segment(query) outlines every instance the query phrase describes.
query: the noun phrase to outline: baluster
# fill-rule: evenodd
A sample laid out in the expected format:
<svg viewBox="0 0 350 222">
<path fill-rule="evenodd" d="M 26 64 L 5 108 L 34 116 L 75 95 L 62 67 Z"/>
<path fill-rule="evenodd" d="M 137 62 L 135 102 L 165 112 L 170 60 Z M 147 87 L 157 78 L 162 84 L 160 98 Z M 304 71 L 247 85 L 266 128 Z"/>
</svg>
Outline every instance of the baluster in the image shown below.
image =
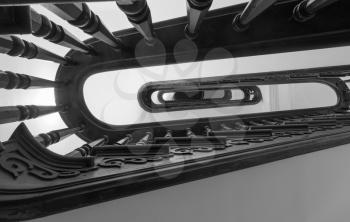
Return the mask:
<svg viewBox="0 0 350 222">
<path fill-rule="evenodd" d="M 285 121 L 281 118 L 273 118 L 271 119 L 279 124 L 283 124 L 284 122 Z"/>
<path fill-rule="evenodd" d="M 96 140 L 92 142 L 85 144 L 82 146 L 78 148 L 67 154 L 66 155 L 66 156 L 77 157 L 83 157 L 90 156 L 91 154 L 92 149 L 97 146 L 102 146 L 108 142 L 108 138 L 107 136 L 103 136 L 105 137 Z"/>
<path fill-rule="evenodd" d="M 131 134 L 127 134 L 125 138 L 122 139 L 115 143 L 117 145 L 126 145 L 132 141 L 132 135 Z"/>
<path fill-rule="evenodd" d="M 31 14 L 32 35 L 39 37 L 42 37 L 54 43 L 76 50 L 80 51 L 84 53 L 89 53 L 93 52 L 91 47 L 90 47 L 78 39 L 72 34 L 61 26 L 51 21 L 45 16 L 36 12 L 33 8 L 30 12 Z"/>
<path fill-rule="evenodd" d="M 171 130 L 167 130 L 167 132 L 164 137 L 165 138 L 171 138 L 172 136 L 172 131 Z"/>
<path fill-rule="evenodd" d="M 204 126 L 206 136 L 211 136 L 213 131 L 209 126 Z"/>
<path fill-rule="evenodd" d="M 257 121 L 249 121 L 249 124 L 255 126 L 260 126 L 264 125 L 264 124 L 256 122 Z"/>
<path fill-rule="evenodd" d="M 278 123 L 279 122 L 275 122 L 268 120 L 262 119 L 261 122 L 265 124 L 272 125 L 277 125 Z M 283 122 L 282 120 L 281 122 Z"/>
<path fill-rule="evenodd" d="M 152 133 L 149 131 L 145 133 L 147 134 L 137 142 L 136 145 L 145 145 L 149 143 L 149 142 L 152 138 Z"/>
<path fill-rule="evenodd" d="M 222 123 L 221 122 L 220 127 L 224 130 L 232 130 L 232 128 L 227 126 L 226 124 Z"/>
<path fill-rule="evenodd" d="M 96 14 L 90 9 L 86 3 L 72 3 L 70 4 L 43 4 L 43 6 L 54 13 L 61 18 L 68 21 L 71 24 L 81 29 L 86 33 L 93 36 L 98 39 L 113 47 L 113 48 L 120 49 L 123 45 L 120 39 L 115 37 L 107 28 Z"/>
<path fill-rule="evenodd" d="M 317 11 L 339 0 L 304 0 L 295 7 L 293 12 L 293 16 L 295 20 L 300 22 L 304 22 L 314 17 Z"/>
<path fill-rule="evenodd" d="M 239 122 L 235 122 L 234 124 L 236 128 L 240 129 L 241 130 L 245 130 L 249 128 L 248 126 Z"/>
<path fill-rule="evenodd" d="M 23 74 L 14 73 L 9 71 L 1 71 L 0 69 L 0 88 L 7 89 L 26 89 L 43 88 L 58 87 L 64 85 L 61 83 L 47 80 Z"/>
<path fill-rule="evenodd" d="M 62 129 L 49 132 L 50 133 L 40 134 L 38 136 L 34 138 L 45 147 L 57 143 L 62 140 L 74 134 L 82 131 L 83 129 L 84 131 L 84 126 L 80 126 L 82 127 L 70 128 Z"/>
<path fill-rule="evenodd" d="M 10 106 L 0 107 L 0 124 L 8 123 L 30 119 L 33 119 L 38 117 L 56 112 L 64 111 L 66 107 L 62 106 L 36 106 L 30 105 L 32 106 Z"/>
<path fill-rule="evenodd" d="M 192 128 L 188 128 L 187 127 L 186 132 L 187 137 L 192 138 L 197 137 L 193 132 L 191 129 Z"/>
<path fill-rule="evenodd" d="M 145 39 L 147 44 L 152 45 L 156 44 L 155 43 L 155 39 L 151 14 L 146 0 L 116 0 L 116 2 L 119 8 L 125 13 L 128 18 L 128 19 L 135 28 Z"/>
<path fill-rule="evenodd" d="M 12 56 L 17 56 L 29 59 L 34 59 L 34 58 L 38 59 L 51 61 L 64 64 L 73 64 L 71 63 L 73 62 L 68 59 L 55 54 L 44 49 L 39 47 L 32 43 L 14 36 L 0 36 L 0 53 L 4 53 L 9 55 Z"/>
<path fill-rule="evenodd" d="M 276 2 L 278 0 L 251 0 L 247 5 L 243 11 L 242 13 L 236 15 L 233 21 L 233 28 L 237 31 L 239 32 L 244 31 L 248 28 L 250 22 L 268 8 Z"/>
<path fill-rule="evenodd" d="M 188 24 L 185 29 L 185 33 L 186 37 L 190 39 L 194 39 L 198 37 L 199 29 L 201 24 L 211 5 L 213 0 L 187 0 L 187 10 Z"/>
</svg>

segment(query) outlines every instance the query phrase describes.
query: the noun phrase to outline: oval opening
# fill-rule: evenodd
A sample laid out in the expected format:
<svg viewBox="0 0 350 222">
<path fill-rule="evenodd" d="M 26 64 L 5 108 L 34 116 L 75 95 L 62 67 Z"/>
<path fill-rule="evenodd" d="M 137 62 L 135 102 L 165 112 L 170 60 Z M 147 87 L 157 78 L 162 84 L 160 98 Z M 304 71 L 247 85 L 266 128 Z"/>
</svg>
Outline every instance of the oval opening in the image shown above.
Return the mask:
<svg viewBox="0 0 350 222">
<path fill-rule="evenodd" d="M 337 96 L 333 89 L 326 85 L 319 83 L 301 83 L 270 85 L 263 85 L 257 86 L 261 89 L 263 99 L 260 103 L 253 105 L 225 107 L 191 110 L 156 113 L 150 113 L 141 108 L 138 102 L 137 95 L 138 91 L 145 83 L 157 80 L 162 80 L 163 76 L 150 76 L 143 72 L 144 67 L 139 69 L 121 70 L 101 73 L 90 76 L 86 81 L 84 85 L 84 98 L 87 106 L 93 116 L 106 123 L 114 125 L 126 125 L 155 122 L 170 121 L 186 119 L 226 116 L 256 113 L 275 111 L 279 111 L 301 109 L 332 106 L 337 104 Z M 223 90 L 215 92 L 211 91 L 206 92 L 205 98 L 220 98 L 223 94 Z M 232 90 L 233 98 L 241 98 L 244 96 L 240 90 Z M 170 93 L 164 95 L 164 99 L 170 100 L 175 96 Z M 157 96 L 152 95 L 152 99 L 157 100 Z M 183 76 L 179 75 L 178 79 L 183 79 Z M 173 77 L 168 79 L 177 79 Z M 192 75 L 192 78 L 197 77 Z"/>
<path fill-rule="evenodd" d="M 227 94 L 227 90 L 204 90 L 203 92 L 202 99 L 207 100 L 220 99 L 224 99 Z M 230 90 L 232 95 L 230 99 L 231 100 L 241 100 L 244 98 L 244 94 L 241 90 L 237 89 L 232 89 L 234 90 Z M 162 99 L 165 101 L 176 101 L 176 97 L 175 92 L 168 92 L 163 94 L 162 95 Z M 153 93 L 152 98 L 153 102 L 157 104 L 160 104 L 160 102 L 158 98 L 159 91 L 157 91 Z M 190 94 L 191 92 L 187 93 Z"/>
</svg>

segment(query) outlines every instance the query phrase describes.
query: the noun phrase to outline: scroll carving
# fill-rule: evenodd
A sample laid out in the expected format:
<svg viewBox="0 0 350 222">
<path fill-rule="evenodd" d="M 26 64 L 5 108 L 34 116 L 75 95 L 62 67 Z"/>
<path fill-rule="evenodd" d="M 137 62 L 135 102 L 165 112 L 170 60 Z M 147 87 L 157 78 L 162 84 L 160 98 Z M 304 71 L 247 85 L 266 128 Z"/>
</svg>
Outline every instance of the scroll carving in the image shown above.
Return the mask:
<svg viewBox="0 0 350 222">
<path fill-rule="evenodd" d="M 66 178 L 79 176 L 82 173 L 97 169 L 94 165 L 92 157 L 78 158 L 74 158 L 57 155 L 48 150 L 35 140 L 33 136 L 29 132 L 25 125 L 22 123 L 14 132 L 10 140 L 2 144 L 0 150 L 0 168 L 11 175 L 15 179 L 25 175 L 29 175 L 42 180 L 52 180 L 62 178 Z"/>
</svg>

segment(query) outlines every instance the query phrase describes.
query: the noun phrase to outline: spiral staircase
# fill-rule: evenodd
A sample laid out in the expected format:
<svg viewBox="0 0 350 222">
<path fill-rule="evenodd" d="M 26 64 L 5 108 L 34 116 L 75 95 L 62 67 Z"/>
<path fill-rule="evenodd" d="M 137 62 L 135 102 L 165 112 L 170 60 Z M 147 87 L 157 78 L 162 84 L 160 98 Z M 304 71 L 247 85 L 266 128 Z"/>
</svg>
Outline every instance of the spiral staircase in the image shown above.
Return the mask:
<svg viewBox="0 0 350 222">
<path fill-rule="evenodd" d="M 0 52 L 9 56 L 52 61 L 60 64 L 54 81 L 4 70 L 0 72 L 0 88 L 6 90 L 54 88 L 56 106 L 25 105 L 0 107 L 0 124 L 20 122 L 10 138 L 0 143 L 0 221 L 13 221 L 41 217 L 125 196 L 225 173 L 345 144 L 350 143 L 350 91 L 346 84 L 346 77 L 350 75 L 350 65 L 338 66 L 210 77 L 193 79 L 150 82 L 140 87 L 137 97 L 139 104 L 146 112 L 155 113 L 239 106 L 254 106 L 264 99 L 259 87 L 265 85 L 319 83 L 331 88 L 337 96 L 337 102 L 333 106 L 239 115 L 220 116 L 122 125 L 112 125 L 99 120 L 90 111 L 83 96 L 83 86 L 88 78 L 102 72 L 163 65 L 163 58 L 166 65 L 224 59 L 229 55 L 217 51 L 211 58 L 205 57 L 211 49 L 222 48 L 230 52 L 230 56 L 239 57 L 345 46 L 350 44 L 349 2 L 344 0 L 253 0 L 249 2 L 210 11 L 212 0 L 187 0 L 187 16 L 164 21 L 153 24 L 150 8 L 145 0 L 115 0 L 116 4 L 135 28 L 112 32 L 107 29 L 100 17 L 91 10 L 87 4 L 70 0 L 59 2 L 47 0 L 0 0 Z M 23 121 L 58 112 L 67 127 L 34 136 Z M 63 27 L 33 9 L 30 4 L 40 4 L 59 17 L 93 37 L 85 41 L 80 40 Z M 17 34 L 29 34 L 71 49 L 64 57 L 58 55 L 33 43 L 20 38 Z M 64 155 L 60 155 L 47 148 L 72 135 L 76 135 L 86 143 Z M 196 48 L 184 47 L 174 52 L 177 43 L 184 39 L 195 44 Z M 204 96 L 209 91 L 220 91 L 224 94 L 218 97 Z M 233 96 L 232 90 L 242 91 L 243 97 L 238 99 Z M 166 92 L 175 95 L 169 100 L 163 99 Z M 158 104 L 151 98 L 156 92 L 158 97 Z M 191 57 L 195 51 L 197 56 Z"/>
</svg>

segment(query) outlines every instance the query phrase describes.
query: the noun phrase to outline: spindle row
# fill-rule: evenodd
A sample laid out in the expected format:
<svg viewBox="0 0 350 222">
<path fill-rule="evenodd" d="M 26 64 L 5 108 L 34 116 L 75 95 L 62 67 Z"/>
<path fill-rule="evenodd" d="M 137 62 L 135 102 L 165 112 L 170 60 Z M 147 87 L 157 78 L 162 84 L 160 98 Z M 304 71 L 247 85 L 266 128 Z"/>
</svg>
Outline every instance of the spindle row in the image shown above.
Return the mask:
<svg viewBox="0 0 350 222">
<path fill-rule="evenodd" d="M 71 4 L 44 4 L 42 5 L 71 24 L 81 29 L 88 34 L 116 49 L 124 47 L 119 38 L 115 37 L 105 26 L 97 15 L 84 3 L 73 3 Z M 84 43 L 63 27 L 55 23 L 29 6 L 28 18 L 30 22 L 29 26 L 33 35 L 37 37 L 42 37 L 56 44 L 90 55 L 96 55 L 95 49 L 91 46 Z M 35 44 L 11 35 L 0 35 L 0 53 L 4 53 L 13 56 L 18 56 L 30 59 L 38 59 L 51 61 L 59 63 L 63 65 L 75 65 L 76 62 L 67 57 L 63 57 L 40 47 Z M 8 34 L 11 34 L 12 29 L 8 28 Z M 6 13 L 7 9 L 3 8 Z M 2 33 L 6 32 L 4 29 Z"/>
<path fill-rule="evenodd" d="M 44 106 L 26 105 L 24 106 L 20 105 L 18 106 L 8 106 L 0 107 L 0 124 L 9 123 L 13 122 L 20 121 L 37 118 L 45 115 L 57 112 L 63 112 L 70 108 L 64 105 L 50 106 Z M 27 89 L 50 88 L 56 88 L 64 86 L 64 83 L 52 81 L 23 74 L 14 73 L 9 71 L 0 71 L 0 89 L 4 89 L 8 90 L 15 89 Z"/>
<path fill-rule="evenodd" d="M 146 0 L 116 0 L 118 6 L 126 15 L 132 24 L 142 35 L 150 45 L 154 44 L 155 36 L 152 23 L 152 17 Z M 205 19 L 205 17 L 212 4 L 213 0 L 187 0 L 187 11 L 188 23 L 185 29 L 185 36 L 191 40 L 198 38 L 201 25 Z M 244 31 L 248 28 L 250 23 L 258 16 L 275 3 L 278 1 L 276 0 L 250 0 L 242 12 L 236 15 L 233 21 L 233 28 L 239 32 Z M 337 1 L 338 0 L 305 0 L 297 5 L 294 10 L 294 17 L 296 21 L 303 22 L 310 19 L 321 9 Z"/>
<path fill-rule="evenodd" d="M 211 152 L 215 150 L 222 150 L 234 146 L 240 146 L 258 143 L 269 142 L 279 138 L 307 135 L 320 131 L 338 129 L 350 124 L 350 114 L 316 114 L 276 117 L 258 119 L 254 120 L 230 121 L 214 123 L 210 126 L 205 126 L 200 130 L 196 126 L 195 131 L 191 128 L 187 128 L 182 130 L 167 130 L 163 136 L 158 135 L 154 136 L 152 132 L 147 130 L 142 136 L 129 134 L 115 142 L 111 141 L 106 145 L 106 137 L 104 137 L 74 150 L 68 155 L 77 157 L 80 156 L 135 156 L 139 157 L 150 156 L 160 156 L 167 155 L 169 152 L 175 155 L 192 155 L 196 152 Z"/>
<path fill-rule="evenodd" d="M 116 37 L 108 30 L 99 17 L 90 9 L 86 3 L 48 4 L 43 5 L 43 6 L 71 24 L 81 29 L 86 33 L 91 35 L 115 49 L 120 49 L 125 47 L 120 38 Z M 96 53 L 93 48 L 77 38 L 63 27 L 53 22 L 43 15 L 30 8 L 29 16 L 31 21 L 31 30 L 33 35 L 47 39 L 52 42 L 87 54 L 95 55 Z M 151 46 L 155 44 L 156 35 L 153 28 L 151 12 L 146 0 L 116 0 L 116 4 L 126 15 L 129 21 L 144 38 L 147 44 Z M 5 53 L 11 56 L 18 56 L 30 59 L 34 58 L 52 61 L 68 65 L 76 64 L 68 58 L 67 59 L 46 50 L 32 43 L 26 41 L 15 36 L 0 36 L 0 53 Z M 199 37 L 200 28 L 211 5 L 213 0 L 187 0 L 187 11 L 188 23 L 185 29 L 185 36 L 191 39 L 195 39 Z M 250 0 L 242 12 L 237 14 L 233 20 L 233 28 L 239 32 L 244 31 L 249 28 L 249 24 L 258 16 L 272 5 L 278 0 Z M 303 22 L 309 20 L 321 9 L 337 1 L 338 0 L 304 0 L 294 8 L 294 17 L 296 21 Z"/>
<path fill-rule="evenodd" d="M 208 153 L 231 148 L 249 146 L 251 144 L 269 142 L 287 137 L 300 136 L 326 130 L 332 130 L 344 127 L 350 125 L 350 113 L 330 113 L 326 114 L 314 113 L 309 114 L 295 115 L 287 115 L 275 117 L 251 119 L 243 119 L 240 121 L 226 121 L 213 123 L 210 127 L 206 125 L 201 128 L 187 128 L 180 130 L 167 130 L 163 136 L 157 135 L 155 137 L 151 131 L 147 131 L 142 134 L 129 134 L 117 141 L 109 141 L 108 136 L 103 136 L 83 145 L 67 154 L 66 157 L 113 157 L 113 159 L 120 158 L 120 162 L 134 164 L 143 164 L 150 161 L 160 161 L 173 155 L 193 155 L 196 153 Z M 35 136 L 35 140 L 44 147 L 57 143 L 74 134 L 81 133 L 85 130 L 85 125 L 57 130 Z"/>
</svg>

